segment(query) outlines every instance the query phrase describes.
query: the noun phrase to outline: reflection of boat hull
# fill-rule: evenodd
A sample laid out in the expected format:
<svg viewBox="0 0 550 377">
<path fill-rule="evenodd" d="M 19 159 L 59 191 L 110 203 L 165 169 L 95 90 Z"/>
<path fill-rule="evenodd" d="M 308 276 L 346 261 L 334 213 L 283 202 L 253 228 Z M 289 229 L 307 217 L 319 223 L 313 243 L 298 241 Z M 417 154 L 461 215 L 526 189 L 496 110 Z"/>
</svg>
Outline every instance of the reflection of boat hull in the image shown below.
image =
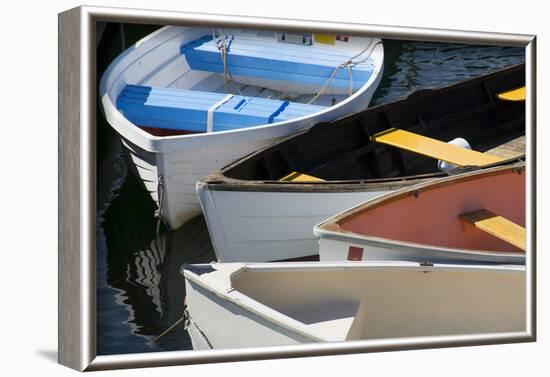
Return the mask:
<svg viewBox="0 0 550 377">
<path fill-rule="evenodd" d="M 188 330 L 194 340 L 194 349 L 214 349 L 290 345 L 317 342 L 382 339 L 404 337 L 482 334 L 525 331 L 525 268 L 521 266 L 472 266 L 448 265 L 420 266 L 415 263 L 400 262 L 372 263 L 286 263 L 263 264 L 228 264 L 194 265 L 184 267 L 188 305 Z"/>
<path fill-rule="evenodd" d="M 391 191 L 445 175 L 438 170 L 436 160 L 370 142 L 367 132 L 376 133 L 391 127 L 406 129 L 446 141 L 459 137 L 466 137 L 473 148 L 483 152 L 514 140 L 525 133 L 525 109 L 523 103 L 499 102 L 493 98 L 501 91 L 521 85 L 525 79 L 524 65 L 518 65 L 438 89 L 415 93 L 402 100 L 371 108 L 361 113 L 340 119 L 333 124 L 322 124 L 250 155 L 197 182 L 197 191 L 207 222 L 218 260 L 222 262 L 252 261 L 261 262 L 306 257 L 318 254 L 318 245 L 311 229 L 319 222 L 343 210 Z M 288 174 L 290 169 L 325 180 L 314 182 L 281 182 L 276 180 Z M 516 157 L 524 156 L 524 150 L 518 142 Z"/>
<path fill-rule="evenodd" d="M 159 176 L 163 177 L 162 213 L 171 228 L 177 228 L 201 211 L 195 191 L 195 182 L 212 171 L 221 167 L 240 157 L 289 135 L 310 127 L 316 123 L 333 119 L 365 109 L 382 77 L 383 61 L 383 49 L 381 43 L 371 43 L 379 40 L 369 38 L 349 37 L 349 42 L 335 42 L 334 50 L 345 44 L 342 50 L 351 56 L 372 44 L 371 58 L 374 66 L 371 77 L 349 98 L 337 93 L 339 102 L 311 114 L 280 122 L 222 132 L 187 134 L 174 134 L 164 137 L 154 136 L 138 127 L 121 114 L 116 107 L 117 98 L 127 84 L 132 84 L 183 89 L 191 89 L 208 81 L 212 77 L 223 81 L 223 74 L 193 70 L 180 50 L 181 46 L 212 31 L 204 29 L 176 27 L 164 27 L 142 40 L 119 56 L 104 74 L 100 87 L 103 108 L 108 122 L 119 133 L 137 172 L 154 200 L 159 204 L 158 192 Z M 269 89 L 270 81 L 264 79 L 263 85 Z M 318 85 L 309 88 L 316 91 L 322 87 Z M 235 79 L 243 81 L 243 77 L 236 75 Z M 277 88 L 281 82 L 271 83 Z"/>
<path fill-rule="evenodd" d="M 345 211 L 316 226 L 313 233 L 320 238 L 320 260 L 325 261 L 343 260 L 366 261 L 400 260 L 435 263 L 482 263 L 525 264 L 525 251 L 495 236 L 499 229 L 496 225 L 491 228 L 493 234 L 486 233 L 461 219 L 461 215 L 482 209 L 491 211 L 521 227 L 525 227 L 525 166 L 523 162 L 515 165 L 488 169 L 459 175 L 410 187 L 381 197 Z M 507 235 L 511 234 L 506 227 Z"/>
<path fill-rule="evenodd" d="M 192 220 L 176 231 L 167 231 L 155 235 L 155 221 L 152 216 L 154 205 L 140 186 L 139 179 L 130 174 L 125 179 L 105 211 L 99 215 L 99 225 L 103 235 L 99 239 L 98 247 L 105 256 L 107 264 L 99 263 L 107 285 L 102 293 L 102 310 L 108 310 L 98 316 L 100 336 L 109 338 L 102 343 L 110 353 L 117 348 L 112 331 L 119 331 L 120 324 L 114 325 L 112 318 L 123 318 L 130 331 L 129 342 L 122 348 L 134 352 L 147 352 L 152 349 L 148 343 L 180 319 L 184 308 L 185 285 L 179 272 L 179 266 L 185 263 L 205 263 L 215 259 L 209 239 L 207 230 L 202 217 Z M 165 336 L 158 340 L 156 346 L 160 349 L 186 349 L 190 347 L 189 339 L 182 325 L 173 329 Z"/>
</svg>

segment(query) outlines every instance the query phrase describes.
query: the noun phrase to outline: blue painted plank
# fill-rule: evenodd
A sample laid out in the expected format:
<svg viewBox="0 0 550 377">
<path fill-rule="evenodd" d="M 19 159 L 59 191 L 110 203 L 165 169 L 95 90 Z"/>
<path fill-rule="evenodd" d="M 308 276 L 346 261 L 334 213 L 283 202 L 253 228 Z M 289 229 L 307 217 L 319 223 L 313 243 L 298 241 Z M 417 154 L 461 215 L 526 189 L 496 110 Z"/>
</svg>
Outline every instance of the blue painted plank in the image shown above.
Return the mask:
<svg viewBox="0 0 550 377">
<path fill-rule="evenodd" d="M 312 59 L 319 65 L 332 67 L 345 62 L 350 58 L 354 56 L 352 52 L 322 45 L 315 45 L 307 46 L 282 43 L 275 41 L 246 38 L 241 36 L 231 37 L 229 47 L 227 50 L 229 54 L 248 56 L 250 57 L 289 61 L 300 63 L 311 63 Z M 210 36 L 210 40 L 205 42 L 197 41 L 193 44 L 183 45 L 197 51 L 212 52 L 219 53 L 220 39 L 213 41 Z M 365 67 L 372 66 L 372 60 L 368 59 L 366 53 L 354 59 L 362 62 L 357 65 Z"/>
<path fill-rule="evenodd" d="M 152 127 L 184 130 L 198 132 L 206 132 L 207 113 L 210 108 L 224 98 L 226 94 L 204 92 L 178 89 L 154 88 L 142 86 L 129 85 L 123 89 L 117 100 L 117 108 L 134 124 Z M 312 105 L 300 104 L 285 101 L 235 95 L 216 109 L 213 113 L 213 119 L 214 131 L 220 131 L 250 127 L 299 117 L 323 110 L 325 107 Z"/>
<path fill-rule="evenodd" d="M 261 45 L 247 46 L 243 43 L 232 42 L 227 55 L 227 64 L 231 74 L 320 85 L 324 84 L 333 72 L 334 68 L 347 60 L 350 56 L 332 56 L 328 50 L 320 49 L 315 46 L 295 46 L 275 42 L 269 45 L 269 41 L 262 42 L 265 46 Z M 214 72 L 223 73 L 224 69 L 220 52 L 211 37 L 204 37 L 185 45 L 181 46 L 181 53 L 185 55 L 188 63 L 192 69 Z M 372 74 L 373 68 L 372 61 L 368 58 L 367 61 L 352 68 L 354 85 L 352 89 L 357 90 L 369 79 Z M 334 87 L 349 87 L 349 76 L 347 68 L 339 68 L 330 85 Z M 289 53 L 288 48 L 300 53 Z M 248 50 L 243 47 L 235 48 L 242 45 L 249 48 Z M 338 50 L 332 50 L 333 55 Z M 250 39 L 245 42 L 250 43 Z"/>
</svg>

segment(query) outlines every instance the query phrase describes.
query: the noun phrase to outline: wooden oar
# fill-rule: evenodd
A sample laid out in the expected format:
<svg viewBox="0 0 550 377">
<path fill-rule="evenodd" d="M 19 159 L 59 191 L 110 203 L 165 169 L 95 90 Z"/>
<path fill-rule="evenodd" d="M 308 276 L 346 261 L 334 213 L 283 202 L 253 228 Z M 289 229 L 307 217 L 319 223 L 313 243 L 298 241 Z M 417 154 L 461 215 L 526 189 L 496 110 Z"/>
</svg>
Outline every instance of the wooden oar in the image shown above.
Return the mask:
<svg viewBox="0 0 550 377">
<path fill-rule="evenodd" d="M 524 251 L 526 250 L 526 232 L 525 228 L 501 216 L 499 216 L 485 209 L 481 209 L 475 211 L 458 215 L 461 220 L 473 225 L 477 228 L 502 240 L 519 248 Z"/>
</svg>

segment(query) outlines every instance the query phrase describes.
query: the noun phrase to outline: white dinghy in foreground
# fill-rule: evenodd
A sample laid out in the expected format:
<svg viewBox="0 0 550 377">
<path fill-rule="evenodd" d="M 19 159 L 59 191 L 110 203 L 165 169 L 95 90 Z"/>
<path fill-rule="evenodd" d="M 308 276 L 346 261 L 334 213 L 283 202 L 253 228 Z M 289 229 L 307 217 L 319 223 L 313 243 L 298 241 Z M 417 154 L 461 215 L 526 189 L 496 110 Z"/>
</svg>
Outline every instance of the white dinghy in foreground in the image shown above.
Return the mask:
<svg viewBox="0 0 550 377">
<path fill-rule="evenodd" d="M 421 265 L 409 262 L 358 262 L 354 264 L 347 262 L 332 263 L 320 262 L 281 262 L 261 264 L 219 263 L 183 266 L 183 271 L 186 281 L 187 303 L 187 327 L 194 349 L 254 347 L 351 340 L 370 340 L 402 337 L 477 334 L 526 331 L 525 266 Z"/>
<path fill-rule="evenodd" d="M 383 67 L 383 47 L 379 39 L 348 36 L 304 35 L 265 31 L 225 30 L 166 26 L 138 42 L 115 59 L 103 75 L 100 85 L 101 102 L 108 122 L 119 134 L 135 169 L 160 209 L 160 213 L 171 228 L 176 228 L 202 212 L 194 189 L 196 181 L 212 171 L 283 137 L 305 129 L 318 122 L 331 120 L 365 109 L 381 79 Z"/>
</svg>

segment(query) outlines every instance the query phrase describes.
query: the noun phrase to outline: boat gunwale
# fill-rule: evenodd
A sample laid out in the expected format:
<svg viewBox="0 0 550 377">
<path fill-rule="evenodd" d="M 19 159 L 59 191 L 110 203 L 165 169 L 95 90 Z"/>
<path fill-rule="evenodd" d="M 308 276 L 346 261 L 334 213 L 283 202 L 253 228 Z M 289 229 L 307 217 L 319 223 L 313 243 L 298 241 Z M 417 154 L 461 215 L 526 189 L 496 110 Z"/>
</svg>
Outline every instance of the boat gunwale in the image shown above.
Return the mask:
<svg viewBox="0 0 550 377">
<path fill-rule="evenodd" d="M 279 192 L 354 192 L 377 191 L 381 189 L 388 190 L 394 190 L 394 186 L 402 186 L 406 188 L 415 185 L 434 180 L 446 179 L 450 176 L 444 172 L 437 172 L 398 177 L 370 179 L 364 180 L 352 179 L 354 180 L 340 180 L 322 181 L 302 182 L 267 180 L 244 180 L 232 178 L 223 175 L 222 171 L 219 170 L 212 173 L 198 181 L 197 186 L 204 186 L 213 191 Z M 463 169 L 457 174 L 450 175 L 453 177 L 474 172 L 484 171 L 491 168 L 500 167 L 513 166 L 524 161 L 526 156 L 523 154 L 519 156 L 514 157 L 481 167 L 467 167 Z"/>
<path fill-rule="evenodd" d="M 482 177 L 489 177 L 509 173 L 526 174 L 526 165 L 524 161 L 519 163 L 477 170 L 436 180 L 428 181 L 385 194 L 341 212 L 316 225 L 313 230 L 314 234 L 318 237 L 342 241 L 352 244 L 357 243 L 364 243 L 368 245 L 377 246 L 409 252 L 418 251 L 447 252 L 455 255 L 482 256 L 508 257 L 525 261 L 525 251 L 509 252 L 491 250 L 456 248 L 399 240 L 356 233 L 341 227 L 342 222 L 359 216 L 365 211 L 373 210 L 383 205 L 412 196 L 417 196 L 425 192 L 452 185 L 458 182 L 466 182 Z"/>
</svg>

